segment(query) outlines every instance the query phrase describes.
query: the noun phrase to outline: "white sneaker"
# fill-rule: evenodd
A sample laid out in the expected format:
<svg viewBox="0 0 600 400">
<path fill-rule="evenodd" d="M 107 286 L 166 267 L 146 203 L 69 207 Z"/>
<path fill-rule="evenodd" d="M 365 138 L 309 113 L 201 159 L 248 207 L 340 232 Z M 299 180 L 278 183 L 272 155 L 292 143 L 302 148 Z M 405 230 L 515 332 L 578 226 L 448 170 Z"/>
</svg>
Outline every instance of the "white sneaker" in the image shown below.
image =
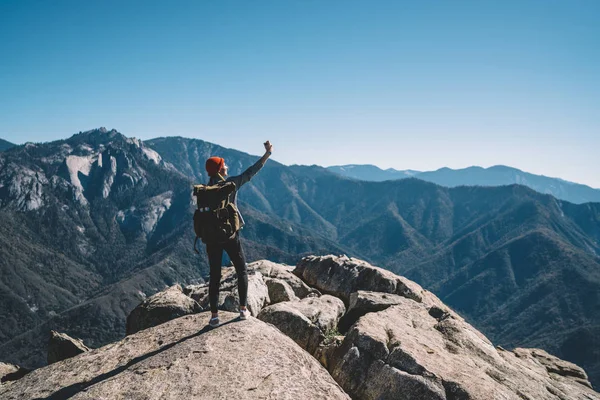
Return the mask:
<svg viewBox="0 0 600 400">
<path fill-rule="evenodd" d="M 219 318 L 218 316 L 210 319 L 209 324 L 212 327 L 218 327 L 220 324 Z"/>
<path fill-rule="evenodd" d="M 250 313 L 248 309 L 242 310 L 241 308 L 240 310 L 240 320 L 246 320 L 250 315 Z"/>
</svg>

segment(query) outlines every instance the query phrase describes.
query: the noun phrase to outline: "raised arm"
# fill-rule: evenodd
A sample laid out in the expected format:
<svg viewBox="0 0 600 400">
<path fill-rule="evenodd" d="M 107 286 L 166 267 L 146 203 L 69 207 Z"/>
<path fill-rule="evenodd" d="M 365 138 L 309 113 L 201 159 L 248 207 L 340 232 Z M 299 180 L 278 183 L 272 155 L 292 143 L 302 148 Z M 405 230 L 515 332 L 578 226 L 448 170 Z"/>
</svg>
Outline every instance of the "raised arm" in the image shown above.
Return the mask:
<svg viewBox="0 0 600 400">
<path fill-rule="evenodd" d="M 269 141 L 264 143 L 265 153 L 255 164 L 251 166 L 247 169 L 241 174 L 237 176 L 230 178 L 231 181 L 234 181 L 237 187 L 238 188 L 250 181 L 253 176 L 260 171 L 272 153 L 273 147 Z"/>
</svg>

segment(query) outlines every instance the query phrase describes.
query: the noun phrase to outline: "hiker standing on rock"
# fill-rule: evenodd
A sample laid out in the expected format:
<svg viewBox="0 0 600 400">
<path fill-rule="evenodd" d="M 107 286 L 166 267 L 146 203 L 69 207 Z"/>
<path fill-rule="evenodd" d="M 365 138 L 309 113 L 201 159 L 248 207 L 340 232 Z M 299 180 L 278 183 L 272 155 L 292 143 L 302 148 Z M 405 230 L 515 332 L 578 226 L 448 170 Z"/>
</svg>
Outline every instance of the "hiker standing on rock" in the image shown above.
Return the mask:
<svg viewBox="0 0 600 400">
<path fill-rule="evenodd" d="M 246 263 L 239 236 L 239 230 L 244 226 L 244 221 L 237 207 L 237 190 L 246 183 L 263 167 L 273 151 L 273 147 L 268 140 L 264 145 L 266 152 L 259 160 L 240 175 L 228 177 L 228 167 L 222 157 L 210 157 L 206 162 L 205 166 L 210 179 L 208 185 L 199 185 L 194 188 L 194 193 L 198 198 L 198 209 L 194 217 L 194 225 L 197 235 L 205 242 L 210 268 L 209 298 L 212 317 L 208 325 L 215 327 L 219 325 L 218 309 L 219 291 L 221 276 L 222 250 L 226 251 L 234 265 L 238 280 L 238 287 L 240 307 L 240 319 L 247 319 L 249 312 L 247 308 L 248 277 Z"/>
</svg>

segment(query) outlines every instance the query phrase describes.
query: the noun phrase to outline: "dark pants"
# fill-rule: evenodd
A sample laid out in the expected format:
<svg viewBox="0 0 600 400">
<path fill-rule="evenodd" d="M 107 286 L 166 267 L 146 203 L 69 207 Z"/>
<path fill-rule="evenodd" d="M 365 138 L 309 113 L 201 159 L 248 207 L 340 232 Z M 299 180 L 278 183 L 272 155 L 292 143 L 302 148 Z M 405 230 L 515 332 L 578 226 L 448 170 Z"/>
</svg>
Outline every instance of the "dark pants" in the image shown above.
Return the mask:
<svg viewBox="0 0 600 400">
<path fill-rule="evenodd" d="M 238 282 L 238 287 L 240 306 L 247 306 L 248 278 L 245 259 L 238 234 L 233 238 L 224 243 L 206 245 L 210 268 L 209 295 L 210 307 L 212 312 L 216 313 L 218 309 L 219 290 L 221 277 L 221 267 L 223 252 L 224 249 L 235 266 Z"/>
</svg>

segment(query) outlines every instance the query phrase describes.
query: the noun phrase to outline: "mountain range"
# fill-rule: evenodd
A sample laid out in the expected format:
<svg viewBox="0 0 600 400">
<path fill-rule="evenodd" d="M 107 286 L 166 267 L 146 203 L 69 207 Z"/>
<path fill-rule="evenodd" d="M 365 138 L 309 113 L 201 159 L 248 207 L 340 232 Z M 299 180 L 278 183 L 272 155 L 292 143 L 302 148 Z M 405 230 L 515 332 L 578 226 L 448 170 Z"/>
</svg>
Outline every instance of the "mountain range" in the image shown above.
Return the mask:
<svg viewBox="0 0 600 400">
<path fill-rule="evenodd" d="M 127 138 L 114 130 L 99 129 L 75 135 L 69 139 L 43 144 L 28 144 L 0 153 L 0 296 L 2 323 L 0 327 L 0 359 L 18 360 L 23 365 L 38 366 L 44 362 L 41 349 L 29 347 L 29 343 L 44 343 L 48 329 L 62 329 L 78 334 L 95 347 L 120 337 L 125 333 L 124 317 L 142 299 L 176 282 L 201 282 L 208 273 L 207 260 L 192 252 L 193 232 L 190 224 L 194 207 L 191 189 L 193 181 L 162 160 L 158 154 L 139 140 Z M 340 246 L 324 238 L 305 233 L 305 228 L 281 221 L 242 204 L 248 225 L 244 232 L 244 248 L 250 260 L 265 256 L 284 262 L 295 262 L 299 254 L 345 252 Z"/>
<path fill-rule="evenodd" d="M 329 170 L 339 175 L 356 179 L 370 181 L 381 181 L 401 179 L 413 177 L 447 187 L 468 186 L 498 186 L 516 184 L 523 185 L 541 193 L 549 194 L 559 199 L 578 204 L 589 202 L 600 202 L 600 189 L 595 189 L 588 186 L 567 181 L 558 178 L 554 178 L 528 173 L 515 168 L 500 165 L 484 168 L 475 166 L 461 169 L 442 168 L 434 171 L 422 172 L 410 170 L 381 169 L 373 165 L 344 165 L 328 167 Z"/>
<path fill-rule="evenodd" d="M 0 138 L 0 151 L 4 151 L 9 149 L 15 146 L 16 145 Z"/>
<path fill-rule="evenodd" d="M 248 223 L 241 235 L 249 261 L 264 258 L 294 264 L 303 254 L 346 254 L 358 257 L 419 282 L 468 319 L 496 343 L 508 347 L 539 347 L 584 367 L 597 386 L 600 380 L 600 203 L 574 204 L 520 185 L 450 188 L 413 178 L 380 182 L 371 182 L 347 178 L 317 166 L 286 166 L 270 160 L 259 174 L 240 191 L 240 206 Z M 100 128 L 57 142 L 19 146 L 0 154 L 0 294 L 1 300 L 0 359 L 29 367 L 43 364 L 43 350 L 35 346 L 50 328 L 69 332 L 95 347 L 124 335 L 124 317 L 140 300 L 176 282 L 187 283 L 200 282 L 207 272 L 206 259 L 193 254 L 191 218 L 194 206 L 189 189 L 194 182 L 205 182 L 204 159 L 215 154 L 224 157 L 234 175 L 249 167 L 257 157 L 195 139 L 168 137 L 143 142 Z"/>
</svg>

